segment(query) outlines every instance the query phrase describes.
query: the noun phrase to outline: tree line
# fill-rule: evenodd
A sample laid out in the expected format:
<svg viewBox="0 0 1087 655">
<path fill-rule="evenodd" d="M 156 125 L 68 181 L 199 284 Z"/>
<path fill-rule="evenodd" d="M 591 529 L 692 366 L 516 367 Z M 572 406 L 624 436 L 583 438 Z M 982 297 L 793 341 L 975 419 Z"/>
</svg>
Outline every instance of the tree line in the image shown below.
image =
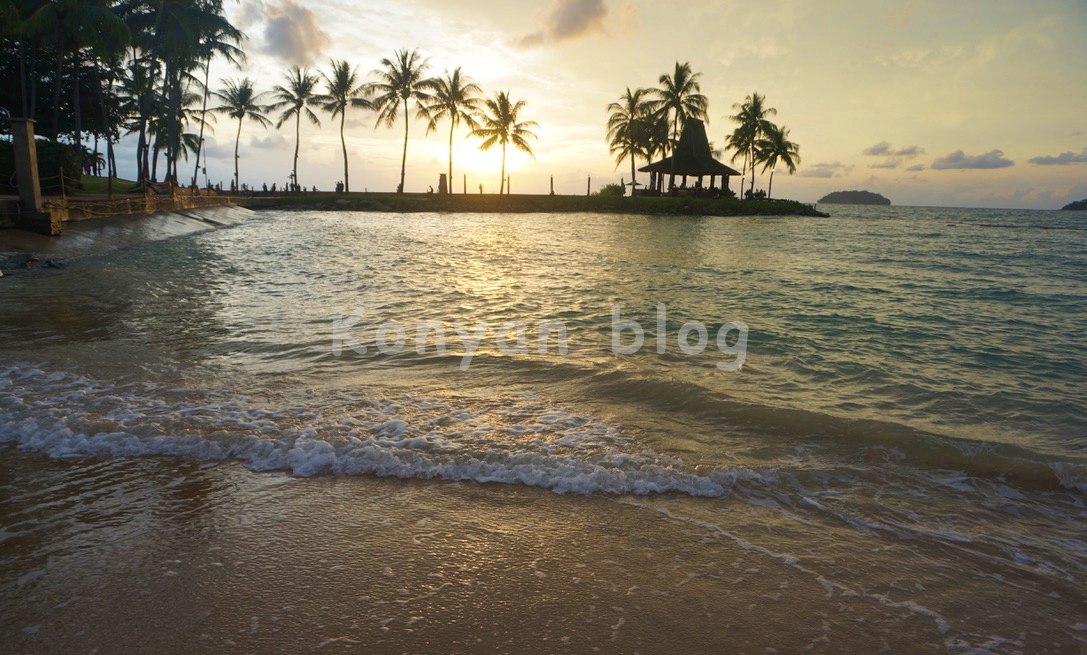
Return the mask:
<svg viewBox="0 0 1087 655">
<path fill-rule="evenodd" d="M 71 144 L 85 161 L 94 159 L 100 138 L 106 141 L 105 170 L 111 178 L 118 174 L 113 146 L 124 136 L 135 136 L 138 183 L 158 180 L 160 159 L 164 165 L 163 181 L 198 184 L 205 139 L 216 114 L 236 120 L 233 187 L 240 187 L 239 150 L 242 126 L 247 121 L 279 129 L 286 124 L 294 127 L 295 144 L 290 183 L 297 190 L 301 120 L 320 126 L 319 110 L 338 120 L 344 167 L 342 189 L 349 191 L 350 183 L 344 126 L 348 108 L 375 112 L 377 125 L 392 127 L 403 117 L 404 137 L 398 193 L 404 190 L 411 108 L 431 133 L 445 120 L 449 123 L 448 185 L 452 183 L 454 134 L 463 124 L 485 151 L 500 145 L 502 154 L 500 193 L 506 192 L 506 152 L 509 145 L 531 155 L 538 125 L 522 118 L 526 103 L 504 91 L 485 97 L 480 86 L 458 68 L 439 76 L 430 76 L 430 62 L 415 49 L 396 51 L 363 79 L 357 67 L 344 60 L 331 60 L 324 71 L 292 66 L 277 86 L 262 93 L 248 77 L 221 80 L 219 89 L 211 88 L 210 72 L 213 61 L 222 60 L 239 67 L 245 62 L 244 35 L 225 17 L 222 0 L 0 0 L 0 110 L 8 117 L 34 118 L 46 138 Z M 192 176 L 186 177 L 179 168 L 193 156 Z M 93 137 L 94 151 L 84 144 Z"/>
<path fill-rule="evenodd" d="M 611 155 L 615 156 L 616 168 L 629 158 L 632 182 L 636 183 L 636 162 L 639 158 L 648 162 L 673 152 L 685 122 L 691 118 L 708 122 L 708 99 L 701 92 L 699 79 L 702 75 L 693 71 L 688 63 L 676 63 L 672 73 L 660 75 L 657 87 L 632 89 L 628 86 L 618 100 L 607 107 L 609 113 L 606 129 Z M 776 115 L 777 109 L 767 106 L 765 96 L 755 92 L 732 106 L 736 113 L 728 117 L 737 126 L 725 139 L 725 147 L 733 152 L 731 162 L 743 159 L 743 174 L 750 172 L 749 196 L 754 196 L 756 167 L 761 164 L 763 173 L 771 171 L 769 191 L 772 191 L 773 171 L 780 162 L 792 174 L 800 160 L 798 145 L 789 140 L 789 127 L 776 125 L 768 118 Z M 669 189 L 674 185 L 674 173 L 669 180 Z"/>
</svg>

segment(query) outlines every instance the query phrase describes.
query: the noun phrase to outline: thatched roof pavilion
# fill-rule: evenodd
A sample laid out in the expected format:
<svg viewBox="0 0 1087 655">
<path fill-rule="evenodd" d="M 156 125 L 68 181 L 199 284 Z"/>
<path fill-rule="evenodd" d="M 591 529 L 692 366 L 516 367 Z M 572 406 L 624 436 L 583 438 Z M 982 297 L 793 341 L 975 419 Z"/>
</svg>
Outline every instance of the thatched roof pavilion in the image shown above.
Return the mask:
<svg viewBox="0 0 1087 655">
<path fill-rule="evenodd" d="M 713 158 L 704 124 L 701 120 L 691 118 L 686 121 L 674 154 L 675 160 L 673 168 L 673 156 L 668 157 L 639 168 L 640 172 L 647 172 L 655 175 L 655 183 L 649 186 L 660 192 L 664 175 L 679 175 L 700 178 L 710 175 L 710 187 L 714 187 L 714 177 L 722 176 L 722 188 L 728 189 L 728 176 L 740 176 L 739 172 Z"/>
</svg>

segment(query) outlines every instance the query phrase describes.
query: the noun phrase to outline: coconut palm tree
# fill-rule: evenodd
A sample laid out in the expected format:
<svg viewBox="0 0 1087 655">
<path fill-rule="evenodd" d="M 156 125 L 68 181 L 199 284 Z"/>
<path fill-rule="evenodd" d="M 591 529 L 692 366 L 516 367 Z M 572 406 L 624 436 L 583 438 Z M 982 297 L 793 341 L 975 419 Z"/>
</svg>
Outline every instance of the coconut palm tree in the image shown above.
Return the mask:
<svg viewBox="0 0 1087 655">
<path fill-rule="evenodd" d="M 153 56 L 152 66 L 162 66 L 162 94 L 165 99 L 166 111 L 164 119 L 166 123 L 167 178 L 176 182 L 176 164 L 180 147 L 180 136 L 183 131 L 181 111 L 181 102 L 186 93 L 185 86 L 193 80 L 191 73 L 200 67 L 207 56 L 207 39 L 221 38 L 215 35 L 234 35 L 240 38 L 240 34 L 223 15 L 223 0 L 156 0 L 142 3 L 143 11 L 134 12 L 132 22 L 143 33 L 138 44 Z"/>
<path fill-rule="evenodd" d="M 348 158 L 344 133 L 346 109 L 350 106 L 373 109 L 373 105 L 368 99 L 361 97 L 365 92 L 365 85 L 360 82 L 356 66 L 352 67 L 346 60 L 334 60 L 330 60 L 331 73 L 320 73 L 326 85 L 326 93 L 317 97 L 316 101 L 324 111 L 329 112 L 332 118 L 340 117 L 340 135 L 344 165 L 344 191 L 349 192 L 349 181 Z"/>
<path fill-rule="evenodd" d="M 763 163 L 763 172 L 770 168 L 770 175 L 767 198 L 771 198 L 773 173 L 778 163 L 784 164 L 790 175 L 796 172 L 796 165 L 800 163 L 799 146 L 788 139 L 789 135 L 789 128 L 785 126 L 769 126 L 763 137 L 755 142 L 754 151 L 756 159 Z"/>
<path fill-rule="evenodd" d="M 735 147 L 746 148 L 745 161 L 749 163 L 751 171 L 750 193 L 754 193 L 755 162 L 755 144 L 771 129 L 776 126 L 767 118 L 776 114 L 777 110 L 766 105 L 765 96 L 754 92 L 745 98 L 744 102 L 732 105 L 737 112 L 729 118 L 739 125 L 729 138 L 730 146 Z"/>
<path fill-rule="evenodd" d="M 501 144 L 502 152 L 500 194 L 505 192 L 506 153 L 508 144 L 512 143 L 518 149 L 535 158 L 528 140 L 538 138 L 532 130 L 539 125 L 532 121 L 519 121 L 519 113 L 526 105 L 525 100 L 511 101 L 508 92 L 498 92 L 495 97 L 484 100 L 484 109 L 477 117 L 477 126 L 473 129 L 472 134 L 484 139 L 480 146 L 480 150 L 488 150 L 497 143 Z"/>
<path fill-rule="evenodd" d="M 212 94 L 224 103 L 212 110 L 226 114 L 230 117 L 238 120 L 234 158 L 234 189 L 240 189 L 239 176 L 239 151 L 240 137 L 243 121 L 247 118 L 265 127 L 272 123 L 263 113 L 270 109 L 267 105 L 261 104 L 264 94 L 256 92 L 252 81 L 248 77 L 236 82 L 230 79 L 221 80 L 226 87 Z"/>
<path fill-rule="evenodd" d="M 672 134 L 672 153 L 678 140 L 680 128 L 689 117 L 707 121 L 708 99 L 700 93 L 700 86 L 698 80 L 701 74 L 693 72 L 688 62 L 681 64 L 677 61 L 672 75 L 664 74 L 659 79 L 660 88 L 653 90 L 656 97 L 654 108 L 664 116 L 671 116 Z M 674 184 L 674 165 L 675 161 L 673 156 L 673 170 L 670 175 L 669 188 Z"/>
<path fill-rule="evenodd" d="M 607 125 L 607 136 L 609 140 L 610 153 L 616 157 L 616 167 L 620 166 L 624 159 L 630 158 L 632 185 L 636 184 L 636 157 L 649 157 L 651 130 L 651 124 L 653 120 L 652 103 L 649 98 L 652 91 L 640 88 L 632 91 L 628 86 L 625 93 L 621 95 L 618 102 L 612 102 L 607 109 L 610 113 Z"/>
<path fill-rule="evenodd" d="M 269 107 L 274 110 L 283 109 L 275 126 L 278 130 L 288 119 L 295 118 L 296 144 L 294 152 L 291 179 L 294 185 L 298 185 L 297 167 L 300 143 L 300 122 L 303 115 L 314 125 L 320 126 L 320 120 L 310 107 L 318 104 L 317 86 L 319 79 L 317 75 L 311 73 L 308 68 L 293 67 L 284 76 L 287 86 L 279 85 L 275 86 L 272 91 L 273 104 Z"/>
<path fill-rule="evenodd" d="M 419 108 L 417 114 L 418 118 L 428 118 L 423 107 L 431 101 L 431 91 L 436 84 L 435 80 L 424 77 L 428 66 L 428 60 L 421 57 L 417 50 L 397 50 L 392 59 L 385 58 L 380 61 L 383 67 L 370 73 L 379 80 L 368 86 L 369 91 L 374 94 L 373 103 L 378 113 L 378 124 L 385 124 L 390 127 L 394 125 L 402 104 L 405 125 L 400 182 L 396 193 L 404 192 L 409 120 L 409 101 L 414 100 Z"/>
<path fill-rule="evenodd" d="M 435 78 L 432 87 L 433 94 L 422 108 L 429 119 L 427 134 L 436 129 L 438 121 L 448 118 L 450 122 L 449 143 L 449 153 L 447 187 L 451 194 L 453 163 L 453 138 L 456 127 L 463 121 L 471 130 L 476 127 L 474 115 L 479 109 L 481 88 L 467 76 L 462 76 L 461 68 L 457 67 L 452 73 L 447 73 L 444 78 Z"/>
<path fill-rule="evenodd" d="M 222 56 L 228 62 L 239 67 L 246 59 L 246 54 L 237 45 L 245 36 L 233 26 L 228 23 L 219 25 L 201 35 L 197 48 L 201 61 L 199 67 L 203 70 L 204 78 L 200 86 L 202 97 L 202 106 L 200 112 L 200 125 L 195 154 L 195 164 L 192 183 L 195 187 L 199 175 L 201 155 L 203 150 L 204 134 L 205 125 L 207 120 L 207 105 L 210 92 L 209 83 L 211 62 L 216 55 Z"/>
</svg>

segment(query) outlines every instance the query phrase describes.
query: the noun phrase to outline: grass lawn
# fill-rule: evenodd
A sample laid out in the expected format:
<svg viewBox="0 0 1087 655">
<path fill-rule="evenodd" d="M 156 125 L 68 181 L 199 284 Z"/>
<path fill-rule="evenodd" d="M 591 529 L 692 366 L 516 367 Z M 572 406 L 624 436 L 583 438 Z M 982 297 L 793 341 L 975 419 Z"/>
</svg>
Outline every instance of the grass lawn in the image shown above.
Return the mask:
<svg viewBox="0 0 1087 655">
<path fill-rule="evenodd" d="M 92 194 L 107 194 L 108 190 L 108 178 L 99 176 L 83 175 L 81 179 L 82 187 L 81 193 Z M 137 183 L 133 181 L 119 178 L 114 178 L 113 183 L 113 189 L 114 193 L 124 193 L 133 189 Z"/>
</svg>

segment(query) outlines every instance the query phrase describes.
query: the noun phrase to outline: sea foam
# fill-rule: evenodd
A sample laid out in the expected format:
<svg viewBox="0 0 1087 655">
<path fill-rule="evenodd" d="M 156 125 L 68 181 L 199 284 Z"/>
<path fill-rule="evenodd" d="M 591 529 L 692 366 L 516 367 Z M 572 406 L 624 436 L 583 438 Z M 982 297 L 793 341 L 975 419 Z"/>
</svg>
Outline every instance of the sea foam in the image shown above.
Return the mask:
<svg viewBox="0 0 1087 655">
<path fill-rule="evenodd" d="M 25 364 L 0 370 L 0 441 L 55 457 L 129 457 L 161 455 L 207 460 L 236 460 L 256 471 L 285 471 L 297 476 L 336 474 L 520 484 L 566 493 L 646 494 L 675 492 L 697 496 L 728 496 L 737 480 L 759 478 L 755 471 L 716 469 L 698 473 L 681 460 L 639 447 L 633 439 L 598 419 L 576 415 L 527 396 L 497 399 L 466 397 L 427 398 L 411 396 L 368 398 L 338 393 L 335 402 L 319 411 L 303 406 L 264 407 L 246 398 L 220 398 L 209 392 L 169 389 L 147 384 L 113 385 L 72 374 L 49 372 Z"/>
</svg>

